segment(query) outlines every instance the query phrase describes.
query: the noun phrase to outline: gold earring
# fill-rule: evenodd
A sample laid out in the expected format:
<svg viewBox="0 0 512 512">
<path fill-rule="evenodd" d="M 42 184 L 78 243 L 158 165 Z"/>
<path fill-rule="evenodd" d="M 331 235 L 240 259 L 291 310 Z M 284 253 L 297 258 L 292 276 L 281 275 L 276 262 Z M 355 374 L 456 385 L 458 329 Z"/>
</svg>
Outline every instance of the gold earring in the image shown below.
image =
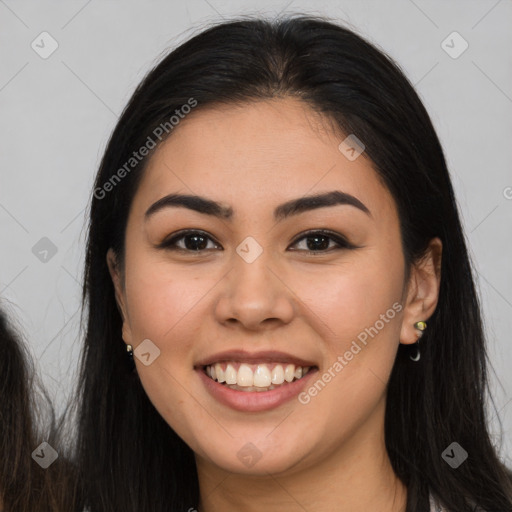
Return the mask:
<svg viewBox="0 0 512 512">
<path fill-rule="evenodd" d="M 414 324 L 414 326 L 415 328 L 421 331 L 427 330 L 426 329 L 427 327 L 427 323 L 423 321 L 419 321 Z"/>
<path fill-rule="evenodd" d="M 416 351 L 414 355 L 409 356 L 411 360 L 416 362 L 420 360 L 420 356 L 421 356 L 419 344 L 420 339 L 427 327 L 427 323 L 423 321 L 419 321 L 414 324 L 415 329 L 419 331 L 417 340 L 415 344 L 414 345 L 416 349 Z"/>
</svg>

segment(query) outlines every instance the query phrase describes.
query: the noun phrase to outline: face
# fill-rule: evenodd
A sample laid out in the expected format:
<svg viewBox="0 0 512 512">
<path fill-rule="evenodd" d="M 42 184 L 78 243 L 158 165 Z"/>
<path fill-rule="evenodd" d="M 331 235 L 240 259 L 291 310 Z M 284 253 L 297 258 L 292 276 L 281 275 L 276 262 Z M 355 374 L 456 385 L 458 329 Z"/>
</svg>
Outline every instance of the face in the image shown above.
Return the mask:
<svg viewBox="0 0 512 512">
<path fill-rule="evenodd" d="M 123 339 L 134 347 L 139 378 L 148 396 L 163 418 L 194 451 L 200 464 L 248 474 L 292 472 L 314 465 L 349 447 L 359 433 L 381 431 L 386 387 L 399 343 L 415 343 L 414 321 L 423 320 L 435 304 L 419 300 L 404 279 L 405 270 L 396 205 L 364 153 L 351 160 L 338 147 L 347 136 L 336 134 L 327 120 L 296 99 L 290 98 L 200 110 L 189 115 L 151 158 L 133 201 L 127 224 L 124 269 L 116 269 L 114 255 L 109 251 L 108 260 L 124 319 Z M 199 196 L 218 205 L 197 201 L 176 204 L 178 195 Z M 305 199 L 321 194 L 316 203 Z"/>
</svg>

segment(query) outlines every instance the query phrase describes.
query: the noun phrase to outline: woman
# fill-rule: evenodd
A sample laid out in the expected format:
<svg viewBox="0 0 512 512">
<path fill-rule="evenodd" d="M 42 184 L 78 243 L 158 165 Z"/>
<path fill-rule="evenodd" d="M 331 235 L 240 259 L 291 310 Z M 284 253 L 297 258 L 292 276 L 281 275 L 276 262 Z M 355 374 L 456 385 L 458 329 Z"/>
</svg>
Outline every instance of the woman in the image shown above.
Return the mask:
<svg viewBox="0 0 512 512">
<path fill-rule="evenodd" d="M 512 510 L 512 476 L 500 461 L 488 435 L 484 405 L 487 388 L 485 347 L 479 305 L 453 190 L 440 144 L 426 111 L 413 88 L 391 59 L 349 30 L 320 18 L 300 17 L 279 21 L 241 20 L 216 25 L 181 45 L 158 64 L 137 88 L 113 132 L 99 169 L 92 199 L 83 299 L 89 313 L 82 365 L 78 461 L 90 511 L 246 510 L 427 511 Z"/>
<path fill-rule="evenodd" d="M 0 359 L 0 508 L 1 512 L 62 512 L 79 503 L 77 490 L 74 486 L 76 481 L 72 465 L 67 461 L 57 438 L 57 426 L 49 400 L 41 385 L 37 381 L 32 364 L 19 335 L 11 324 L 5 312 L 0 308 L 0 345 L 2 352 Z M 43 420 L 50 418 L 50 425 L 42 424 Z"/>
</svg>

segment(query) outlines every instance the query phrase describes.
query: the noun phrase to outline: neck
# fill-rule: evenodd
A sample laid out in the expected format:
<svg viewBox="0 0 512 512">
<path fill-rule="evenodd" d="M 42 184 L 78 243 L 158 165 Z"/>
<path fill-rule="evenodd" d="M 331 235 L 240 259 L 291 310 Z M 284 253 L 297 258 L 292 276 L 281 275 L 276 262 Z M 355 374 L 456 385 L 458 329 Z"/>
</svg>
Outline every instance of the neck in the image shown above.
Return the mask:
<svg viewBox="0 0 512 512">
<path fill-rule="evenodd" d="M 196 458 L 200 490 L 200 503 L 198 512 L 212 512 L 220 510 L 227 512 L 255 512 L 259 511 L 274 512 L 285 510 L 292 512 L 335 510 L 339 512 L 406 512 L 406 487 L 395 475 L 385 448 L 384 433 L 384 400 L 365 423 L 359 426 L 351 437 L 316 463 L 307 466 L 302 463 L 302 469 L 260 476 L 230 473 L 201 458 Z"/>
</svg>

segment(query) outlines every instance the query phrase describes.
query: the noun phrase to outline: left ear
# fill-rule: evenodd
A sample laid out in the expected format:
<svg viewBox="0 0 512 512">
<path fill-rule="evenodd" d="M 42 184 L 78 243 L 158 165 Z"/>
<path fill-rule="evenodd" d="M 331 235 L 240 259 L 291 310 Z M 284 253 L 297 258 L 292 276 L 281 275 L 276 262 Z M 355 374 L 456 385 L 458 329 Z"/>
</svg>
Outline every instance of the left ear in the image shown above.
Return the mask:
<svg viewBox="0 0 512 512">
<path fill-rule="evenodd" d="M 429 245 L 425 254 L 420 260 L 412 265 L 410 276 L 407 289 L 407 298 L 404 307 L 403 323 L 401 329 L 400 342 L 404 344 L 412 344 L 416 342 L 418 338 L 418 331 L 414 328 L 414 324 L 419 321 L 427 321 L 435 311 L 438 301 L 441 278 L 442 241 L 437 237 L 430 240 Z"/>
</svg>

